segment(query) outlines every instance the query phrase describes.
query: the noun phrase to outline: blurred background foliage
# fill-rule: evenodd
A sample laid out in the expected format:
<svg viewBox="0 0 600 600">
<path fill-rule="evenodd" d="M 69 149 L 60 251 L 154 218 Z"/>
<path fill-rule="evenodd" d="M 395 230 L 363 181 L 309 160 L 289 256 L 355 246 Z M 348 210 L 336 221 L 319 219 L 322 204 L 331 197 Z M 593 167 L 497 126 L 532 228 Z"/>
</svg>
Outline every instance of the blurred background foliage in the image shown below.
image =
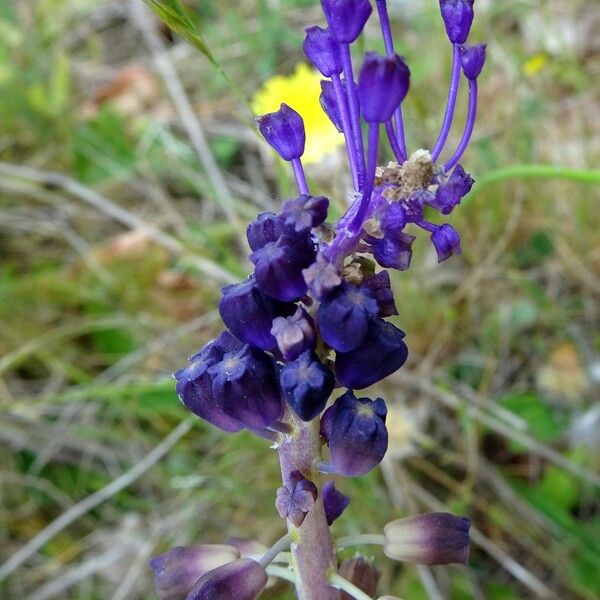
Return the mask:
<svg viewBox="0 0 600 600">
<path fill-rule="evenodd" d="M 304 26 L 323 22 L 315 0 L 186 1 L 189 17 L 228 79 L 196 49 L 175 37 L 138 0 L 0 0 L 0 558 L 1 598 L 133 599 L 154 597 L 147 558 L 170 547 L 198 541 L 219 542 L 232 535 L 252 536 L 270 544 L 283 530 L 272 504 L 278 477 L 277 459 L 266 443 L 242 432 L 231 437 L 188 417 L 177 401 L 169 374 L 221 328 L 215 308 L 220 288 L 250 270 L 244 257 L 243 224 L 258 211 L 277 207 L 292 189 L 288 173 L 269 155 L 252 129 L 246 101 L 273 75 L 291 73 L 300 61 Z M 581 0 L 478 0 L 473 39 L 489 41 L 476 138 L 463 162 L 479 183 L 452 219 L 463 236 L 464 254 L 439 268 L 427 243 L 417 244 L 412 270 L 394 278 L 403 329 L 412 352 L 408 366 L 378 389 L 390 405 L 391 449 L 381 468 L 366 477 L 340 482 L 353 504 L 334 527 L 335 535 L 379 531 L 388 520 L 413 512 L 445 508 L 470 515 L 476 529 L 469 568 L 418 568 L 393 564 L 372 547 L 365 549 L 383 572 L 381 590 L 407 599 L 594 599 L 600 595 L 600 403 L 600 210 L 600 86 L 600 4 Z M 434 0 L 389 0 L 396 40 L 413 71 L 412 91 L 406 104 L 409 145 L 414 149 L 432 144 L 441 120 L 451 57 Z M 345 188 L 342 154 L 308 170 L 312 184 L 341 206 Z M 375 18 L 365 34 L 364 49 L 381 49 Z M 278 583 L 264 598 L 293 599 L 289 586 Z"/>
</svg>

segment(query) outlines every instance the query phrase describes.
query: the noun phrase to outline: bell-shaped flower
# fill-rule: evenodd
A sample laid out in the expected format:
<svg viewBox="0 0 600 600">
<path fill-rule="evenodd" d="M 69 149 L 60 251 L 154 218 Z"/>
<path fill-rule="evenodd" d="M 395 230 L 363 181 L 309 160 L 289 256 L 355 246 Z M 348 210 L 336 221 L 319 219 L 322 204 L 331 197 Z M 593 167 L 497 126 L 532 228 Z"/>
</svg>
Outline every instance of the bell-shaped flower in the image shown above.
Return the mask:
<svg viewBox="0 0 600 600">
<path fill-rule="evenodd" d="M 255 265 L 255 278 L 258 285 L 265 294 L 280 301 L 291 301 L 296 300 L 306 293 L 308 287 L 304 278 L 302 271 L 313 263 L 316 251 L 309 237 L 284 235 L 276 242 L 270 242 L 260 249 L 255 251 L 250 255 L 250 259 Z"/>
<path fill-rule="evenodd" d="M 305 129 L 303 120 L 299 113 L 284 103 L 282 103 L 280 109 L 275 112 L 266 114 L 258 118 L 259 130 L 265 139 L 277 152 L 284 160 L 290 161 L 299 158 L 303 155 L 305 147 Z"/>
<path fill-rule="evenodd" d="M 432 206 L 445 215 L 450 213 L 460 202 L 465 195 L 469 193 L 474 183 L 474 179 L 469 175 L 459 163 L 454 169 L 452 173 L 447 180 L 439 185 L 436 192 L 434 200 L 427 202 Z"/>
<path fill-rule="evenodd" d="M 403 58 L 397 55 L 387 56 L 385 57 L 369 51 L 365 56 L 364 62 L 360 72 L 358 83 L 358 92 L 362 114 L 365 120 L 370 123 L 384 123 L 390 120 L 394 112 L 404 99 L 408 91 L 410 82 L 410 71 Z"/>
<path fill-rule="evenodd" d="M 362 556 L 356 556 L 352 558 L 346 559 L 339 564 L 338 572 L 341 576 L 352 583 L 366 594 L 370 599 L 374 596 L 376 592 L 381 573 L 371 562 Z M 352 600 L 355 598 L 345 592 L 341 592 L 340 600 Z"/>
<path fill-rule="evenodd" d="M 329 200 L 321 195 L 317 197 L 306 195 L 301 195 L 295 199 L 286 201 L 283 206 L 283 217 L 286 225 L 291 227 L 297 232 L 301 232 L 318 226 L 326 221 L 329 204 Z"/>
<path fill-rule="evenodd" d="M 288 361 L 295 359 L 307 350 L 314 350 L 316 343 L 316 336 L 313 318 L 308 314 L 304 308 L 298 307 L 294 315 L 286 318 L 282 317 L 274 318 L 271 332 L 277 341 L 277 345 L 284 359 Z"/>
<path fill-rule="evenodd" d="M 322 492 L 322 496 L 326 519 L 329 526 L 338 518 L 341 516 L 350 503 L 350 497 L 337 490 L 333 480 L 329 480 L 323 485 Z"/>
<path fill-rule="evenodd" d="M 381 319 L 373 320 L 369 327 L 368 334 L 358 347 L 349 352 L 336 352 L 335 369 L 337 380 L 344 386 L 351 389 L 362 389 L 374 384 L 396 371 L 404 364 L 408 355 L 408 349 L 403 340 L 405 333 L 392 324 Z"/>
<path fill-rule="evenodd" d="M 291 361 L 282 368 L 279 375 L 281 389 L 288 404 L 303 421 L 310 421 L 323 411 L 335 384 L 335 377 L 331 370 L 321 363 L 311 350 L 307 350 L 295 360 Z"/>
<path fill-rule="evenodd" d="M 367 289 L 344 283 L 334 291 L 331 295 L 321 302 L 318 312 L 318 321 L 321 334 L 326 343 L 336 350 L 342 352 L 348 352 L 356 348 L 366 337 L 371 320 L 378 315 L 379 307 L 372 293 Z"/>
<path fill-rule="evenodd" d="M 448 37 L 452 43 L 463 44 L 466 40 L 470 31 L 474 16 L 474 10 L 473 8 L 474 0 L 439 0 L 440 9 Z"/>
<path fill-rule="evenodd" d="M 267 584 L 268 577 L 264 567 L 254 560 L 247 558 L 242 558 L 216 568 L 200 577 L 185 600 L 256 600 Z"/>
<path fill-rule="evenodd" d="M 320 71 L 323 76 L 328 77 L 335 75 L 339 75 L 342 71 L 342 63 L 340 49 L 338 41 L 332 36 L 329 30 L 316 26 L 305 29 L 306 35 L 303 45 L 304 52 L 311 63 Z"/>
<path fill-rule="evenodd" d="M 442 224 L 441 226 L 437 227 L 430 237 L 438 256 L 438 262 L 442 262 L 454 255 L 459 255 L 462 253 L 460 236 L 456 230 L 449 224 Z"/>
<path fill-rule="evenodd" d="M 212 391 L 212 379 L 208 372 L 209 367 L 222 360 L 225 353 L 238 350 L 242 347 L 242 343 L 229 332 L 225 331 L 217 338 L 206 344 L 202 350 L 190 358 L 190 365 L 174 373 L 173 377 L 176 381 L 176 391 L 178 396 L 187 409 L 208 422 L 227 432 L 233 433 L 242 429 L 243 425 L 235 419 L 224 413 L 220 405 L 215 401 Z"/>
<path fill-rule="evenodd" d="M 240 558 L 240 553 L 235 547 L 228 545 L 194 545 L 196 546 L 175 547 L 165 554 L 153 558 L 148 562 L 154 573 L 155 586 L 159 600 L 184 600 L 200 577 L 206 573 L 220 566 L 234 561 Z"/>
<path fill-rule="evenodd" d="M 391 202 L 380 209 L 379 214 L 380 227 L 384 236 L 397 236 L 401 234 L 407 222 L 406 211 L 402 204 L 395 202 Z"/>
<path fill-rule="evenodd" d="M 212 379 L 213 396 L 223 412 L 253 430 L 261 430 L 268 427 L 282 415 L 283 407 L 277 379 L 276 367 L 271 357 L 246 343 L 239 351 L 225 354 L 222 360 L 209 368 L 208 372 Z"/>
<path fill-rule="evenodd" d="M 373 256 L 380 266 L 387 268 L 393 268 L 400 271 L 406 271 L 410 266 L 412 255 L 412 244 L 416 237 L 401 231 L 398 235 L 388 235 L 382 238 L 377 238 L 370 236 L 367 241 L 369 242 Z"/>
<path fill-rule="evenodd" d="M 346 43 L 350 44 L 356 40 L 362 31 L 372 11 L 371 5 L 369 0 L 321 0 L 321 4 L 331 33 L 338 42 Z"/>
<path fill-rule="evenodd" d="M 339 108 L 335 92 L 334 86 L 330 80 L 321 80 L 321 93 L 319 99 L 321 107 L 339 132 L 343 130 Z"/>
<path fill-rule="evenodd" d="M 383 400 L 379 398 L 373 401 L 367 398 L 356 398 L 352 391 L 347 391 L 327 410 L 324 416 L 325 425 L 321 431 L 326 439 L 329 446 L 329 464 L 332 471 L 345 476 L 356 476 L 365 474 L 374 468 L 382 459 L 387 449 L 388 443 L 388 436 L 385 424 L 387 409 Z"/>
<path fill-rule="evenodd" d="M 296 470 L 290 474 L 289 481 L 289 485 L 281 487 L 277 490 L 277 496 L 275 504 L 281 518 L 288 519 L 295 527 L 300 527 L 304 521 L 305 517 L 312 508 L 318 496 L 318 491 L 316 485 L 311 481 L 305 478 L 300 471 Z"/>
<path fill-rule="evenodd" d="M 439 565 L 453 563 L 467 564 L 469 554 L 469 538 L 470 520 L 465 517 L 456 516 L 448 513 L 429 513 L 401 519 L 388 523 L 384 529 L 384 553 L 390 558 L 403 562 L 431 565 Z"/>
<path fill-rule="evenodd" d="M 377 302 L 379 309 L 378 316 L 383 318 L 398 314 L 391 285 L 389 273 L 384 269 L 378 273 L 370 275 L 365 277 L 361 286 L 362 287 L 369 290 Z"/>
<path fill-rule="evenodd" d="M 231 332 L 242 341 L 253 345 L 264 350 L 270 350 L 276 346 L 276 341 L 271 332 L 272 323 L 274 318 L 291 314 L 294 309 L 293 305 L 282 303 L 265 294 L 258 286 L 255 277 L 251 276 L 246 281 L 225 287 L 222 291 L 223 295 L 219 305 L 219 311 L 222 319 Z"/>
<path fill-rule="evenodd" d="M 486 44 L 478 44 L 476 45 L 463 45 L 459 47 L 462 68 L 465 75 L 469 80 L 474 80 L 478 78 L 484 66 L 486 58 Z"/>
<path fill-rule="evenodd" d="M 254 221 L 250 222 L 247 228 L 247 237 L 250 248 L 254 251 L 258 250 L 263 247 L 268 243 L 277 241 L 282 235 L 291 233 L 293 229 L 285 225 L 283 216 L 270 212 L 265 212 L 258 215 Z"/>
<path fill-rule="evenodd" d="M 310 292 L 316 300 L 323 300 L 329 296 L 342 282 L 339 270 L 335 265 L 328 261 L 320 254 L 318 254 L 315 261 L 308 268 L 303 271 L 303 276 Z"/>
</svg>

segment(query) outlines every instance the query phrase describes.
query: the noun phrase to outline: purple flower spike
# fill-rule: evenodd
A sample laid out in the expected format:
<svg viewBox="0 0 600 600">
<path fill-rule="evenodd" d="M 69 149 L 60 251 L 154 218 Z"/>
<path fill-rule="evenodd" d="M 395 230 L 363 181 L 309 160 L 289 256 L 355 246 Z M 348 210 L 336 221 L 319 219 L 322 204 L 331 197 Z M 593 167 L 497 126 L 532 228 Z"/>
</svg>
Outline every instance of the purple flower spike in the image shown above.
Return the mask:
<svg viewBox="0 0 600 600">
<path fill-rule="evenodd" d="M 453 563 L 467 564 L 469 554 L 469 538 L 470 520 L 465 517 L 461 517 L 446 513 L 430 513 L 397 520 L 387 524 L 384 529 L 384 535 L 385 539 L 384 552 L 388 557 L 398 561 L 429 565 L 439 565 Z"/>
<path fill-rule="evenodd" d="M 278 347 L 284 359 L 288 361 L 295 359 L 307 350 L 314 350 L 316 343 L 316 336 L 313 319 L 302 307 L 298 307 L 294 315 L 286 318 L 280 317 L 274 319 L 271 331 L 272 335 L 276 338 Z"/>
<path fill-rule="evenodd" d="M 295 527 L 300 527 L 309 511 L 311 510 L 317 498 L 318 492 L 316 485 L 311 481 L 305 478 L 300 471 L 296 470 L 291 472 L 290 477 L 290 485 L 287 487 L 280 487 L 277 491 L 277 496 L 275 504 L 281 518 L 287 518 Z"/>
<path fill-rule="evenodd" d="M 308 237 L 293 237 L 284 235 L 276 242 L 271 242 L 250 255 L 250 260 L 255 264 L 255 276 L 257 284 L 264 293 L 277 300 L 286 302 L 296 300 L 306 293 L 307 287 L 302 271 L 314 261 L 316 251 Z"/>
<path fill-rule="evenodd" d="M 266 586 L 268 578 L 266 571 L 259 563 L 248 558 L 242 558 L 217 568 L 203 575 L 196 583 L 185 600 L 256 600 Z"/>
<path fill-rule="evenodd" d="M 390 120 L 394 112 L 404 99 L 408 91 L 410 82 L 410 71 L 403 58 L 395 54 L 391 56 L 385 57 L 369 51 L 366 56 L 359 76 L 358 91 L 362 113 L 365 120 L 370 123 L 384 123 Z"/>
<path fill-rule="evenodd" d="M 468 37 L 474 16 L 474 10 L 473 8 L 474 0 L 439 0 L 439 3 L 442 16 L 449 39 L 453 43 L 463 44 Z"/>
<path fill-rule="evenodd" d="M 329 118 L 338 131 L 342 132 L 343 129 L 341 121 L 341 116 L 339 110 L 334 87 L 331 81 L 325 80 L 321 80 L 321 86 L 320 103 L 323 110 Z"/>
<path fill-rule="evenodd" d="M 348 352 L 356 348 L 366 337 L 371 320 L 378 315 L 379 307 L 371 292 L 365 288 L 360 288 L 345 282 L 320 304 L 318 312 L 318 321 L 321 334 L 326 343 L 336 350 L 342 352 Z"/>
<path fill-rule="evenodd" d="M 341 516 L 350 503 L 350 497 L 338 491 L 333 480 L 328 480 L 323 486 L 322 491 L 322 495 L 327 523 L 330 527 L 335 520 Z"/>
<path fill-rule="evenodd" d="M 322 8 L 328 23 L 330 32 L 338 42 L 350 44 L 356 40 L 362 31 L 372 11 L 369 0 L 321 0 Z"/>
<path fill-rule="evenodd" d="M 165 554 L 153 558 L 148 562 L 153 571 L 158 598 L 162 600 L 184 600 L 193 587 L 196 581 L 204 574 L 220 566 L 234 561 L 239 558 L 240 554 L 236 548 L 228 545 L 197 545 L 197 546 L 175 547 Z"/>
<path fill-rule="evenodd" d="M 250 343 L 264 350 L 269 350 L 275 347 L 276 341 L 271 332 L 273 319 L 279 316 L 289 315 L 293 310 L 293 305 L 287 305 L 277 301 L 263 293 L 259 288 L 254 277 L 252 275 L 244 282 L 222 288 L 223 296 L 219 305 L 219 311 L 222 319 L 229 329 L 243 342 Z"/>
<path fill-rule="evenodd" d="M 322 196 L 317 197 L 306 195 L 301 195 L 298 198 L 285 202 L 283 206 L 283 215 L 286 225 L 293 227 L 296 232 L 301 232 L 318 226 L 326 221 L 329 204 L 329 200 Z"/>
<path fill-rule="evenodd" d="M 399 314 L 396 306 L 390 280 L 389 273 L 384 270 L 376 274 L 366 277 L 363 282 L 362 287 L 370 290 L 379 307 L 379 317 L 387 317 Z"/>
<path fill-rule="evenodd" d="M 312 351 L 306 350 L 300 357 L 284 366 L 280 373 L 280 383 L 285 399 L 297 415 L 304 421 L 310 421 L 323 411 L 335 384 L 335 378 L 332 372 L 318 360 Z"/>
<path fill-rule="evenodd" d="M 328 77 L 342 73 L 342 63 L 339 45 L 329 31 L 318 26 L 314 26 L 306 29 L 306 36 L 303 45 L 304 52 L 312 64 L 320 71 L 323 76 Z"/>
<path fill-rule="evenodd" d="M 430 204 L 444 215 L 449 214 L 453 209 L 471 189 L 474 183 L 473 179 L 469 174 L 465 172 L 464 168 L 459 163 L 455 168 L 446 182 L 439 185 L 434 200 Z"/>
<path fill-rule="evenodd" d="M 323 300 L 342 283 L 342 279 L 336 266 L 329 262 L 320 254 L 318 254 L 314 263 L 308 268 L 303 271 L 303 275 L 306 283 L 312 295 L 319 300 Z"/>
<path fill-rule="evenodd" d="M 400 271 L 406 271 L 410 266 L 412 255 L 412 244 L 416 237 L 402 232 L 394 236 L 387 236 L 382 239 L 371 237 L 368 238 L 375 259 L 383 268 L 393 268 Z"/>
<path fill-rule="evenodd" d="M 222 359 L 225 353 L 238 350 L 243 346 L 231 333 L 225 331 L 219 337 L 205 345 L 203 349 L 192 357 L 190 365 L 176 372 L 173 376 L 176 380 L 176 391 L 178 396 L 187 409 L 208 422 L 227 432 L 233 433 L 242 429 L 243 425 L 233 418 L 225 414 L 213 397 L 212 388 L 212 379 L 208 373 L 208 369 Z"/>
<path fill-rule="evenodd" d="M 486 44 L 479 44 L 475 45 L 464 45 L 459 48 L 462 68 L 465 75 L 469 80 L 476 80 L 479 76 L 484 66 L 486 58 Z"/>
<path fill-rule="evenodd" d="M 387 449 L 388 443 L 388 436 L 385 424 L 387 409 L 383 400 L 379 398 L 373 401 L 367 398 L 356 398 L 352 390 L 339 397 L 336 401 L 324 414 L 331 413 L 329 420 L 331 425 L 327 440 L 330 450 L 330 465 L 335 472 L 345 476 L 355 476 L 364 475 L 375 467 L 382 459 Z"/>
<path fill-rule="evenodd" d="M 247 237 L 250 248 L 254 251 L 261 249 L 268 243 L 277 241 L 282 235 L 291 233 L 293 229 L 285 225 L 284 219 L 282 215 L 277 215 L 274 213 L 266 212 L 258 215 L 256 219 L 247 225 Z"/>
<path fill-rule="evenodd" d="M 276 112 L 265 114 L 257 119 L 260 131 L 265 139 L 277 152 L 283 159 L 289 161 L 300 158 L 303 155 L 305 146 L 305 130 L 302 118 L 296 111 L 284 103 L 282 103 L 280 109 Z"/>
<path fill-rule="evenodd" d="M 242 423 L 251 430 L 259 430 L 269 427 L 283 413 L 283 405 L 278 387 L 276 370 L 272 359 L 266 354 L 246 344 L 241 350 L 225 354 L 222 361 L 210 367 L 208 372 L 212 379 L 212 389 L 215 400 L 226 414 Z"/>
<path fill-rule="evenodd" d="M 347 353 L 338 352 L 335 361 L 335 370 L 338 381 L 344 386 L 351 389 L 362 389 L 374 384 L 388 376 L 400 368 L 406 360 L 408 355 L 408 349 L 403 340 L 405 333 L 390 323 L 380 319 L 372 322 L 366 337 L 360 346 Z"/>
<path fill-rule="evenodd" d="M 370 562 L 360 555 L 356 557 L 344 560 L 340 565 L 338 569 L 338 573 L 347 580 L 351 582 L 371 598 L 376 594 L 378 583 L 382 573 Z M 349 595 L 345 592 L 341 592 L 340 600 L 353 600 L 354 596 Z"/>
<path fill-rule="evenodd" d="M 431 239 L 437 253 L 439 264 L 454 255 L 459 255 L 462 253 L 460 236 L 456 230 L 449 224 L 443 224 L 436 229 L 431 235 Z"/>
</svg>

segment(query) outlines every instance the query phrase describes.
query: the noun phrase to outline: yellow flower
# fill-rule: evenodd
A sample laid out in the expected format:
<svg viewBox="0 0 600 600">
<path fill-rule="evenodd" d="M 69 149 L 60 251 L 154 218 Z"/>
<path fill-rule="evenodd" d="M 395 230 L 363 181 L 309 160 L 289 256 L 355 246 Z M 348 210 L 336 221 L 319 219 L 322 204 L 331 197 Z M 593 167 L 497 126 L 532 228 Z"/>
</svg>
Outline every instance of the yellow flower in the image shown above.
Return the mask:
<svg viewBox="0 0 600 600">
<path fill-rule="evenodd" d="M 536 53 L 526 61 L 523 65 L 523 71 L 525 75 L 530 77 L 535 75 L 544 68 L 548 61 L 548 57 L 542 53 Z"/>
<path fill-rule="evenodd" d="M 303 118 L 306 132 L 306 143 L 305 152 L 302 159 L 305 164 L 315 163 L 344 143 L 343 135 L 339 133 L 321 108 L 319 98 L 321 91 L 320 85 L 321 77 L 317 71 L 310 68 L 305 63 L 301 63 L 296 66 L 294 73 L 288 76 L 275 76 L 265 82 L 263 86 L 257 91 L 252 100 L 252 109 L 257 116 L 278 110 L 282 102 L 287 104 L 296 110 Z"/>
</svg>

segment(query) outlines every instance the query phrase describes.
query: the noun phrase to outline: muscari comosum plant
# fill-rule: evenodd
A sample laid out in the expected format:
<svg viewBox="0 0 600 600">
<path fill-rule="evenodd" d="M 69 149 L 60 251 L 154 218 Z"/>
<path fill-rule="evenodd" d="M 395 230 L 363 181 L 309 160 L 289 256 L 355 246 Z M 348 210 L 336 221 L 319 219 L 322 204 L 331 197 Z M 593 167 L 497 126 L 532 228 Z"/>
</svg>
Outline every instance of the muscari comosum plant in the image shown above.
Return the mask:
<svg viewBox="0 0 600 600">
<path fill-rule="evenodd" d="M 299 600 L 366 599 L 376 594 L 378 569 L 360 557 L 337 564 L 335 543 L 328 529 L 351 501 L 328 478 L 333 474 L 355 478 L 369 472 L 383 459 L 388 443 L 385 400 L 363 397 L 357 392 L 380 381 L 402 367 L 408 355 L 404 332 L 386 319 L 398 314 L 387 269 L 408 270 L 417 229 L 427 232 L 441 262 L 461 252 L 459 233 L 448 223 L 437 224 L 427 218 L 435 211 L 447 216 L 470 190 L 474 181 L 458 163 L 470 140 L 477 106 L 477 80 L 485 60 L 485 45 L 466 45 L 473 18 L 473 0 L 438 0 L 453 53 L 453 64 L 445 116 L 433 149 L 407 152 L 401 103 L 409 90 L 410 70 L 394 48 L 385 0 L 376 1 L 387 56 L 367 52 L 355 81 L 350 46 L 359 37 L 372 11 L 370 0 L 321 0 L 328 28 L 308 27 L 303 48 L 309 60 L 323 74 L 321 106 L 345 138 L 353 189 L 346 213 L 334 224 L 327 223 L 329 200 L 309 189 L 301 163 L 306 138 L 302 117 L 287 105 L 257 119 L 262 136 L 293 169 L 300 195 L 283 203 L 280 214 L 262 213 L 246 228 L 254 271 L 245 281 L 224 288 L 219 310 L 227 329 L 190 358 L 190 364 L 175 374 L 177 395 L 191 412 L 226 432 L 235 433 L 245 428 L 270 441 L 279 454 L 283 484 L 277 491 L 275 505 L 289 532 L 269 549 L 249 540 L 231 539 L 224 545 L 201 545 L 176 548 L 151 560 L 159 597 L 164 600 L 253 600 L 261 594 L 271 575 L 293 581 Z M 381 534 L 357 536 L 357 543 L 379 543 L 390 559 L 423 564 L 466 563 L 469 547 L 469 519 L 445 513 L 432 513 L 390 522 Z M 444 163 L 439 160 L 452 124 L 461 72 L 469 83 L 469 108 L 463 136 L 455 152 Z M 382 126 L 396 160 L 382 167 L 377 161 Z"/>
</svg>

